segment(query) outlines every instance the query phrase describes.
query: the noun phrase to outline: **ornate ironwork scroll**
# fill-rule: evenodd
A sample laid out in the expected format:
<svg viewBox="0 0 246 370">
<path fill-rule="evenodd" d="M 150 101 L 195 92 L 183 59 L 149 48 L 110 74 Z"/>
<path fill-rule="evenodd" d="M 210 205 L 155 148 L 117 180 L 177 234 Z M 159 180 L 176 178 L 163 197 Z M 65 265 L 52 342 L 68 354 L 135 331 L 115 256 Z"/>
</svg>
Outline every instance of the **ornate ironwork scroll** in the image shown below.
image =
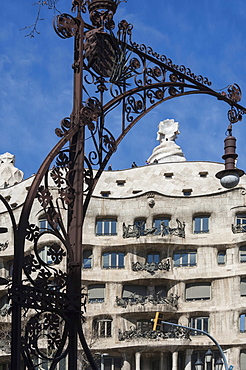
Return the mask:
<svg viewBox="0 0 246 370">
<path fill-rule="evenodd" d="M 178 304 L 178 300 L 179 298 L 177 295 L 171 294 L 167 297 L 162 296 L 162 294 L 158 294 L 140 297 L 137 293 L 133 293 L 130 297 L 126 298 L 122 298 L 116 297 L 116 304 L 121 307 L 125 308 L 128 306 L 137 305 L 139 304 L 144 305 L 150 303 L 154 305 L 160 304 L 169 305 L 175 308 L 177 308 Z"/>
<path fill-rule="evenodd" d="M 3 251 L 7 249 L 9 245 L 9 242 L 7 241 L 4 243 L 0 243 L 0 251 Z"/>
<path fill-rule="evenodd" d="M 170 262 L 168 258 L 166 261 L 162 262 L 143 263 L 137 262 L 132 262 L 132 270 L 135 271 L 146 271 L 153 275 L 156 271 L 169 271 L 170 269 Z"/>
<path fill-rule="evenodd" d="M 246 231 L 246 224 L 235 224 L 237 225 L 232 224 L 232 232 L 235 233 L 245 233 Z"/>
<path fill-rule="evenodd" d="M 171 338 L 174 339 L 184 339 L 191 340 L 189 330 L 184 328 L 173 328 L 168 331 L 158 330 L 148 330 L 141 332 L 143 331 L 138 330 L 132 326 L 129 330 L 122 332 L 119 328 L 118 337 L 119 341 L 130 340 L 137 340 L 141 339 L 154 340 L 166 340 Z"/>
<path fill-rule="evenodd" d="M 123 224 L 123 238 L 127 238 L 134 237 L 139 238 L 140 236 L 155 235 L 160 235 L 163 237 L 167 235 L 171 235 L 178 236 L 184 238 L 185 238 L 185 222 L 182 223 L 180 220 L 176 219 L 177 224 L 177 228 L 172 228 L 164 224 L 164 222 L 161 222 L 160 227 L 153 227 L 150 229 L 145 229 L 145 222 L 139 223 L 141 224 L 128 225 L 126 226 L 124 222 Z"/>
</svg>

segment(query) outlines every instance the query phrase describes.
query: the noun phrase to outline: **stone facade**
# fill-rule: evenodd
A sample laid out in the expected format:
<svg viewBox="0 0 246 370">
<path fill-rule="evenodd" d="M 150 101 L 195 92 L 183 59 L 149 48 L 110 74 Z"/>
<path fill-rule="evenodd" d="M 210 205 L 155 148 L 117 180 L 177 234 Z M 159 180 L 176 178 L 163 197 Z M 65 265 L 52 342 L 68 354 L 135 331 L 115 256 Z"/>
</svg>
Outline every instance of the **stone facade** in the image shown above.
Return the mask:
<svg viewBox="0 0 246 370">
<path fill-rule="evenodd" d="M 224 350 L 228 363 L 241 370 L 246 370 L 246 228 L 246 175 L 235 189 L 223 190 L 214 174 L 223 169 L 223 165 L 218 163 L 181 161 L 152 164 L 120 171 L 105 171 L 96 188 L 86 215 L 83 238 L 84 248 L 82 266 L 83 284 L 88 295 L 85 329 L 88 343 L 92 351 L 99 358 L 103 370 L 193 370 L 198 354 L 202 358 L 209 347 L 217 355 L 216 348 L 206 335 L 191 335 L 184 330 L 172 329 L 163 324 L 153 332 L 153 320 L 157 312 L 162 313 L 162 320 L 206 330 L 217 340 Z M 13 253 L 13 237 L 9 218 L 1 204 L 0 209 L 1 227 L 8 227 L 8 234 L 0 234 L 0 275 L 11 280 Z M 0 190 L 18 218 L 32 178 Z M 8 305 L 4 298 L 8 291 L 1 285 L 1 333 L 9 322 Z M 9 349 L 4 338 L 0 343 L 0 369 L 8 369 L 3 364 L 8 362 Z M 31 221 L 38 226 L 43 220 L 43 213 L 37 200 L 32 211 Z"/>
</svg>

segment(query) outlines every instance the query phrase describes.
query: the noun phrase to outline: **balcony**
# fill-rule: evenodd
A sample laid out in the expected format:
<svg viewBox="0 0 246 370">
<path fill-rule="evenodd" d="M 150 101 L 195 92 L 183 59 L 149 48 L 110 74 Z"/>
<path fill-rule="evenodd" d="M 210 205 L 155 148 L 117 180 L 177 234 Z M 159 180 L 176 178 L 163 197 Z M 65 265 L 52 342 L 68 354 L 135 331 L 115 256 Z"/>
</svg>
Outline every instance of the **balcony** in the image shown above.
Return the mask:
<svg viewBox="0 0 246 370">
<path fill-rule="evenodd" d="M 151 274 L 153 275 L 156 271 L 160 270 L 161 271 L 169 271 L 170 269 L 170 262 L 168 258 L 166 261 L 162 262 L 141 263 L 139 262 L 132 262 L 132 271 L 138 272 L 139 271 L 146 271 Z"/>
<path fill-rule="evenodd" d="M 159 236 L 159 235 L 163 237 L 167 235 L 172 235 L 180 237 L 185 238 L 185 223 L 180 221 L 176 219 L 177 224 L 177 228 L 171 228 L 163 223 L 162 221 L 159 228 L 154 226 L 153 227 L 149 229 L 145 229 L 145 222 L 137 224 L 131 225 L 127 225 L 123 222 L 123 238 L 127 238 L 134 237 L 138 238 L 141 236 L 145 236 L 152 235 Z"/>
<path fill-rule="evenodd" d="M 162 339 L 164 340 L 169 339 L 184 339 L 191 340 L 190 337 L 190 333 L 188 329 L 182 328 L 173 328 L 166 331 L 164 330 L 148 330 L 144 331 L 138 330 L 134 327 L 130 327 L 130 330 L 129 330 L 122 332 L 120 328 L 118 334 L 118 339 L 119 341 L 144 339 L 149 340 L 154 340 L 158 341 Z"/>
<path fill-rule="evenodd" d="M 117 305 L 122 307 L 125 308 L 128 306 L 138 305 L 139 304 L 144 305 L 150 303 L 154 305 L 161 304 L 169 305 L 177 309 L 179 296 L 172 294 L 171 294 L 167 297 L 165 297 L 160 294 L 144 296 L 139 296 L 139 294 L 132 294 L 130 297 L 126 298 L 122 298 L 116 297 L 116 301 Z"/>
<path fill-rule="evenodd" d="M 235 224 L 237 225 L 232 224 L 232 232 L 235 233 L 245 233 L 246 231 L 246 224 Z"/>
</svg>

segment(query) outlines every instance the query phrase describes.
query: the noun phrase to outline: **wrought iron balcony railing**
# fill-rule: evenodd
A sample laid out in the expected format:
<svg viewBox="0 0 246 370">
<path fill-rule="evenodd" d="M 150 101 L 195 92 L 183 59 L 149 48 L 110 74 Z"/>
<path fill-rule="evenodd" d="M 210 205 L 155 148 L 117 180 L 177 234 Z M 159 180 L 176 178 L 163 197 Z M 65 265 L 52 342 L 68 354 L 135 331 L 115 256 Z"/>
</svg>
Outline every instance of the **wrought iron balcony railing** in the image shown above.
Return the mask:
<svg viewBox="0 0 246 370">
<path fill-rule="evenodd" d="M 170 339 L 170 338 L 191 340 L 190 337 L 190 331 L 187 329 L 178 327 L 176 328 L 171 328 L 171 329 L 167 331 L 160 330 L 148 330 L 144 331 L 138 330 L 132 326 L 131 325 L 130 330 L 128 330 L 123 332 L 119 328 L 118 337 L 119 341 L 130 340 L 142 339 L 153 340 Z"/>
<path fill-rule="evenodd" d="M 11 305 L 9 303 L 5 303 L 7 304 L 4 304 L 2 308 L 0 310 L 0 315 L 3 316 L 10 315 L 11 311 Z"/>
<path fill-rule="evenodd" d="M 136 293 L 133 293 L 130 297 L 124 298 L 119 298 L 117 295 L 116 300 L 117 305 L 126 308 L 129 304 L 129 306 L 141 304 L 142 305 L 146 305 L 144 304 L 150 303 L 154 305 L 161 304 L 169 305 L 173 307 L 177 308 L 179 296 L 172 294 L 171 294 L 167 297 L 161 296 L 161 294 L 152 295 L 144 296 L 140 296 Z"/>
<path fill-rule="evenodd" d="M 152 274 L 156 273 L 154 272 L 159 270 L 162 271 L 169 271 L 170 269 L 170 262 L 168 258 L 166 261 L 162 262 L 141 263 L 139 262 L 132 262 L 132 270 L 135 271 L 146 271 Z"/>
<path fill-rule="evenodd" d="M 246 224 L 235 224 L 237 225 L 232 224 L 232 232 L 235 233 L 245 233 L 246 231 Z"/>
<path fill-rule="evenodd" d="M 160 235 L 163 237 L 167 235 L 172 235 L 180 237 L 185 238 L 185 223 L 180 221 L 176 219 L 177 224 L 177 228 L 172 228 L 166 225 L 162 222 L 159 227 L 157 227 L 153 226 L 153 227 L 149 229 L 145 229 L 145 221 L 141 224 L 127 225 L 123 222 L 123 238 L 127 238 L 134 237 L 139 238 L 140 236 L 155 235 L 155 236 Z"/>
</svg>

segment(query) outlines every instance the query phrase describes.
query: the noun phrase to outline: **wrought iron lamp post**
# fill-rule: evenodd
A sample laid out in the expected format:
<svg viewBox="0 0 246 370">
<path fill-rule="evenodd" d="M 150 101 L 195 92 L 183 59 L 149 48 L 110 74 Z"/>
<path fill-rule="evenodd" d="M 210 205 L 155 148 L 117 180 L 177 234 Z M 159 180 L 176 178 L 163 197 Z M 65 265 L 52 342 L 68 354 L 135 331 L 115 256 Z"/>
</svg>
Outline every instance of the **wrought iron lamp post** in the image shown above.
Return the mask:
<svg viewBox="0 0 246 370">
<path fill-rule="evenodd" d="M 211 82 L 205 77 L 195 74 L 188 68 L 175 64 L 164 55 L 158 54 L 150 47 L 132 42 L 132 32 L 133 26 L 124 20 L 119 23 L 117 32 L 113 31 L 115 27 L 113 17 L 121 0 L 72 0 L 72 9 L 77 15 L 59 14 L 54 21 L 55 32 L 63 39 L 74 37 L 74 86 L 73 109 L 70 117 L 63 118 L 60 128 L 55 130 L 60 140 L 48 155 L 39 169 L 28 192 L 17 227 L 14 218 L 12 210 L 6 206 L 10 214 L 14 231 L 14 261 L 12 285 L 9 291 L 9 297 L 12 303 L 12 341 L 11 370 L 20 370 L 22 361 L 27 369 L 35 369 L 35 361 L 49 361 L 49 369 L 53 370 L 64 357 L 68 357 L 69 370 L 77 370 L 77 355 L 80 342 L 92 369 L 98 369 L 86 342 L 83 331 L 83 325 L 85 306 L 85 296 L 81 290 L 81 267 L 83 246 L 82 235 L 83 223 L 92 193 L 102 173 L 110 158 L 123 138 L 140 119 L 163 102 L 180 96 L 198 94 L 208 94 L 229 104 L 229 120 L 231 125 L 241 120 L 246 109 L 239 104 L 242 95 L 238 85 L 231 85 L 226 92 L 218 93 L 211 88 Z M 31 223 L 29 219 L 35 201 L 40 202 L 51 229 L 40 232 L 39 227 Z M 38 246 L 41 238 L 48 233 L 59 242 L 49 246 L 48 252 L 53 264 L 44 263 L 38 252 Z M 114 125 L 115 119 L 112 115 L 116 109 L 121 112 L 121 125 Z M 33 244 L 33 252 L 28 255 L 24 254 L 26 242 Z M 81 15 L 89 11 L 91 24 L 85 23 Z M 23 310 L 28 319 L 23 329 L 21 325 Z M 65 272 L 58 267 L 65 259 L 67 268 Z M 85 152 L 85 142 L 89 143 L 89 137 L 91 144 Z M 57 189 L 56 194 L 52 190 L 51 185 Z"/>
<path fill-rule="evenodd" d="M 209 348 L 205 355 L 205 361 L 207 365 L 206 369 L 208 370 L 212 370 L 212 362 L 213 354 L 211 350 Z M 203 370 L 204 368 L 204 364 L 199 355 L 194 365 L 195 369 L 196 370 Z M 222 370 L 223 366 L 223 362 L 221 358 L 218 358 L 215 363 L 214 365 L 214 369 L 217 370 Z"/>
<path fill-rule="evenodd" d="M 207 370 L 212 370 L 212 362 L 213 354 L 211 350 L 209 348 L 205 354 L 205 360 L 207 364 Z"/>
<path fill-rule="evenodd" d="M 201 360 L 199 356 L 198 357 L 196 361 L 194 367 L 195 365 L 195 370 L 203 370 L 204 366 L 202 361 Z"/>
</svg>

